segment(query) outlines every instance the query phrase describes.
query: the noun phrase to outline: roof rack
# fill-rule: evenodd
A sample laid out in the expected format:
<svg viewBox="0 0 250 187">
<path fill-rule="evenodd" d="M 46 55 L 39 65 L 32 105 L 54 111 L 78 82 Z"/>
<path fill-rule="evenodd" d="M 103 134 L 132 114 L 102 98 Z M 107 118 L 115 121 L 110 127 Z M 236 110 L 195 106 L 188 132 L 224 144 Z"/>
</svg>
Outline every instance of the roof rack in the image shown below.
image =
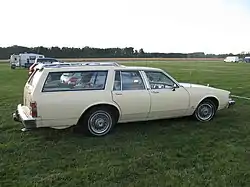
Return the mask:
<svg viewBox="0 0 250 187">
<path fill-rule="evenodd" d="M 84 63 L 80 62 L 80 66 L 81 65 L 92 66 L 119 66 L 121 65 L 116 62 L 82 62 Z M 75 63 L 79 64 L 78 62 Z"/>
<path fill-rule="evenodd" d="M 47 64 L 38 64 L 36 68 L 40 69 L 47 68 L 56 68 L 67 67 L 86 66 L 122 66 L 116 62 L 53 62 L 55 63 Z"/>
</svg>

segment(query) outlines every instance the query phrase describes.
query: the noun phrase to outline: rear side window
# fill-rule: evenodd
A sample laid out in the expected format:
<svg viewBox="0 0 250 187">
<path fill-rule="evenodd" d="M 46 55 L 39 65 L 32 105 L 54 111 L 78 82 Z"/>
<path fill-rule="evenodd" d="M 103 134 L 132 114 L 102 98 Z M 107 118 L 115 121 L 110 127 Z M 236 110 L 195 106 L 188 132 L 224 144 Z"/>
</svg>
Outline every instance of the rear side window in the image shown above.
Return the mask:
<svg viewBox="0 0 250 187">
<path fill-rule="evenodd" d="M 49 73 L 45 82 L 43 88 L 42 92 L 46 92 L 67 91 L 78 91 L 83 90 L 81 91 L 88 90 L 104 90 L 105 88 L 108 71 L 79 71 L 71 72 L 73 71 L 69 72 L 53 72 Z"/>
<path fill-rule="evenodd" d="M 145 89 L 145 85 L 144 84 L 141 76 L 139 72 L 140 71 L 116 71 L 115 78 L 114 87 L 113 85 L 113 90 L 143 90 Z"/>
<path fill-rule="evenodd" d="M 28 80 L 28 84 L 34 87 L 34 85 L 35 87 L 38 82 L 41 76 L 42 72 L 37 69 L 31 74 L 31 75 L 29 79 Z"/>
</svg>

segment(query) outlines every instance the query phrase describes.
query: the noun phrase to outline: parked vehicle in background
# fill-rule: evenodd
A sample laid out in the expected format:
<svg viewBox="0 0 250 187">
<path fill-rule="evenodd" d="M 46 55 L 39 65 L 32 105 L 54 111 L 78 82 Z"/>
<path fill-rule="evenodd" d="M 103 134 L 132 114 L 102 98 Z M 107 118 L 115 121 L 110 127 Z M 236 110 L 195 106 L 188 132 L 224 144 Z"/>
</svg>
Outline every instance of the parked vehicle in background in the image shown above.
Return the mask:
<svg viewBox="0 0 250 187">
<path fill-rule="evenodd" d="M 94 136 L 103 136 L 109 133 L 117 123 L 121 123 L 162 119 L 173 118 L 185 116 L 192 116 L 197 120 L 203 122 L 207 122 L 213 119 L 217 111 L 228 108 L 236 102 L 230 98 L 230 91 L 220 89 L 202 85 L 178 82 L 166 72 L 158 68 L 142 67 L 124 66 L 113 63 L 104 65 L 100 63 L 73 64 L 61 65 L 50 64 L 46 65 L 39 64 L 36 69 L 29 78 L 24 88 L 23 104 L 18 104 L 16 112 L 13 113 L 13 120 L 20 122 L 24 125 L 24 131 L 34 128 L 45 127 L 49 127 L 57 129 L 63 129 L 75 125 L 83 129 L 84 132 Z M 74 85 L 62 81 L 62 76 L 75 74 L 78 73 L 80 77 Z"/>
<path fill-rule="evenodd" d="M 35 61 L 36 58 L 44 58 L 44 55 L 32 53 L 19 53 L 21 54 L 17 55 L 14 54 L 10 56 L 10 63 L 11 69 L 15 69 L 17 67 L 29 68 Z"/>
<path fill-rule="evenodd" d="M 225 62 L 239 62 L 239 57 L 237 56 L 229 56 L 225 58 L 224 61 Z"/>
<path fill-rule="evenodd" d="M 245 57 L 244 60 L 244 62 L 249 63 L 250 63 L 250 57 Z"/>
<path fill-rule="evenodd" d="M 12 54 L 10 57 L 10 65 L 11 69 L 14 69 L 19 66 L 20 56 L 15 54 Z"/>
<path fill-rule="evenodd" d="M 30 76 L 33 72 L 36 65 L 37 66 L 39 63 L 44 64 L 50 64 L 54 62 L 59 62 L 57 59 L 53 58 L 43 57 L 45 58 L 36 58 L 34 63 L 29 68 L 29 74 Z"/>
</svg>

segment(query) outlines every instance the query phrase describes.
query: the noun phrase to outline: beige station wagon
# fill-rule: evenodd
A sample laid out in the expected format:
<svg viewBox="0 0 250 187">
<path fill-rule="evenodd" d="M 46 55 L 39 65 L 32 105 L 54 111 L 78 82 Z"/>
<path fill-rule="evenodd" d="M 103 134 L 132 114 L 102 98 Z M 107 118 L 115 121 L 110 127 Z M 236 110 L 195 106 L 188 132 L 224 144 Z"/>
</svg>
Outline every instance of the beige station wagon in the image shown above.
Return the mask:
<svg viewBox="0 0 250 187">
<path fill-rule="evenodd" d="M 216 111 L 227 108 L 236 103 L 230 97 L 230 92 L 228 91 L 207 86 L 187 83 L 180 83 L 163 70 L 157 68 L 145 67 L 123 66 L 113 62 L 109 63 L 89 63 L 64 66 L 59 64 L 55 66 L 51 65 L 38 65 L 36 69 L 29 78 L 24 88 L 23 103 L 18 105 L 16 112 L 13 113 L 13 120 L 20 122 L 24 125 L 23 131 L 41 127 L 50 127 L 56 129 L 64 129 L 75 125 L 81 127 L 86 133 L 96 136 L 103 136 L 110 132 L 116 123 L 121 123 L 172 118 L 187 116 L 192 116 L 202 122 L 210 121 L 215 116 Z M 73 82 L 68 80 L 74 80 Z"/>
</svg>

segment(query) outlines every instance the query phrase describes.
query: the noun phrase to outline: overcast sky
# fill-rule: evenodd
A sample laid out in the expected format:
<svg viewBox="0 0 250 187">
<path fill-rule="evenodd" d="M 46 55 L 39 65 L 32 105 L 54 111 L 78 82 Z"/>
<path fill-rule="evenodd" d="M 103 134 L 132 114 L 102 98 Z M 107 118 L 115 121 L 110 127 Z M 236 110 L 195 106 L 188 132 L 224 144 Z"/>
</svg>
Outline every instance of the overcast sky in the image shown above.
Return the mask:
<svg viewBox="0 0 250 187">
<path fill-rule="evenodd" d="M 103 48 L 114 47 L 133 47 L 136 49 L 142 48 L 147 52 L 198 52 L 203 51 L 206 53 L 238 53 L 244 51 L 250 51 L 250 0 L 38 0 L 2 0 L 0 3 L 0 15 L 1 19 L 0 36 L 0 46 L 4 47 L 14 45 L 21 45 L 30 47 L 37 46 L 43 46 L 48 47 L 55 46 L 82 47 L 86 46 Z"/>
</svg>

